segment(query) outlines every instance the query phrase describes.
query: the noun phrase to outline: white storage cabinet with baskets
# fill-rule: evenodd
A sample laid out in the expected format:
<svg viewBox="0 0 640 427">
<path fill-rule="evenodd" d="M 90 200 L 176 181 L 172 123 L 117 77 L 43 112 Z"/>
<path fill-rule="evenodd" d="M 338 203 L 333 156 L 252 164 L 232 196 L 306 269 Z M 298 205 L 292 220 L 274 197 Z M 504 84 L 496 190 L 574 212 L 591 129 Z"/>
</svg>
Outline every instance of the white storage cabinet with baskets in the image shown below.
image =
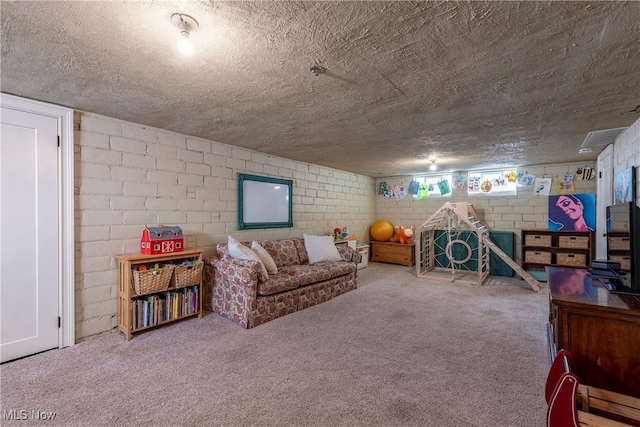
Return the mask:
<svg viewBox="0 0 640 427">
<path fill-rule="evenodd" d="M 178 320 L 195 316 L 202 317 L 202 276 L 203 262 L 201 249 L 187 249 L 180 252 L 156 255 L 128 254 L 117 256 L 118 262 L 118 330 L 124 333 L 127 341 L 131 339 L 132 334 Z"/>
<path fill-rule="evenodd" d="M 593 233 L 588 231 L 557 231 L 538 229 L 524 229 L 521 233 L 521 258 L 522 268 L 526 271 L 543 271 L 545 266 L 558 266 L 582 268 L 590 268 L 594 252 L 593 241 Z"/>
</svg>

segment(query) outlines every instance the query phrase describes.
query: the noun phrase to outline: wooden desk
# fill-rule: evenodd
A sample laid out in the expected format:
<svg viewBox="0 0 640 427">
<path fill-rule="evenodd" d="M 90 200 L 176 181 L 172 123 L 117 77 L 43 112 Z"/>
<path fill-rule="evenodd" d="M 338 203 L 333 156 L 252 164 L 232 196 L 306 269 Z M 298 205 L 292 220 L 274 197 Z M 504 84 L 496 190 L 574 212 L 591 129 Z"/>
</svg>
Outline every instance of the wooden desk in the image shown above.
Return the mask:
<svg viewBox="0 0 640 427">
<path fill-rule="evenodd" d="M 557 350 L 564 348 L 571 352 L 573 356 L 571 367 L 578 377 L 580 383 L 640 398 L 640 296 L 611 294 L 597 279 L 592 279 L 586 269 L 555 267 L 546 267 L 550 292 L 550 337 Z"/>
</svg>

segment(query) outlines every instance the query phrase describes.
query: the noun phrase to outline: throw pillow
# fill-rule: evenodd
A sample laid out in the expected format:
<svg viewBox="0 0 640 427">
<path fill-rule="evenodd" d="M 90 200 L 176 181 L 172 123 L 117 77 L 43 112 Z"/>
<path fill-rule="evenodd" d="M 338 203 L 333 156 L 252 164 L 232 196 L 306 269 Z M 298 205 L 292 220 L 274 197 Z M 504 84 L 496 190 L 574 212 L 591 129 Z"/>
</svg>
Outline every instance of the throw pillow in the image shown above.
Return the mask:
<svg viewBox="0 0 640 427">
<path fill-rule="evenodd" d="M 278 270 L 277 271 L 277 266 L 275 262 L 271 256 L 257 241 L 252 241 L 251 248 L 255 253 L 262 261 L 267 270 L 268 274 L 277 274 Z"/>
<path fill-rule="evenodd" d="M 317 236 L 304 234 L 303 236 L 306 250 L 309 258 L 309 263 L 312 264 L 325 261 L 341 261 L 342 259 L 335 245 L 333 236 Z"/>
<path fill-rule="evenodd" d="M 268 273 L 266 268 L 261 259 L 248 247 L 237 240 L 230 235 L 228 238 L 228 250 L 231 257 L 238 259 L 250 260 L 257 261 L 260 265 L 261 272 L 267 277 Z"/>
</svg>

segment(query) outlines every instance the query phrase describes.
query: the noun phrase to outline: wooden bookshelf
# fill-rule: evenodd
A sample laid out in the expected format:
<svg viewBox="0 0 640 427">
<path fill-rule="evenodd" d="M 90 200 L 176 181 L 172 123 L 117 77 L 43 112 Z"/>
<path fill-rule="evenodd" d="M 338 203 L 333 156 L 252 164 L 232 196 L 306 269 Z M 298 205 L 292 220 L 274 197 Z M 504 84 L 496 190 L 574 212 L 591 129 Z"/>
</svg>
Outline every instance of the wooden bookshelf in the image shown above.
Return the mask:
<svg viewBox="0 0 640 427">
<path fill-rule="evenodd" d="M 593 232 L 585 231 L 555 231 L 540 229 L 523 229 L 521 236 L 521 252 L 522 268 L 526 271 L 534 270 L 544 271 L 544 266 L 558 266 L 580 268 L 590 268 L 594 252 L 593 237 Z"/>
<path fill-rule="evenodd" d="M 132 334 L 194 316 L 202 317 L 202 249 L 189 249 L 181 252 L 157 255 L 127 254 L 115 256 L 118 260 L 118 330 L 124 333 L 127 341 L 131 340 Z M 153 269 L 156 264 L 161 268 L 171 269 L 168 284 L 156 289 L 145 290 L 140 284 L 144 273 L 156 271 L 164 276 L 169 270 L 162 271 Z M 176 267 L 187 261 L 197 264 L 191 273 L 184 274 L 189 267 L 184 266 Z M 138 277 L 138 293 L 134 284 L 134 276 Z M 148 269 L 143 273 L 137 270 L 143 265 Z"/>
</svg>

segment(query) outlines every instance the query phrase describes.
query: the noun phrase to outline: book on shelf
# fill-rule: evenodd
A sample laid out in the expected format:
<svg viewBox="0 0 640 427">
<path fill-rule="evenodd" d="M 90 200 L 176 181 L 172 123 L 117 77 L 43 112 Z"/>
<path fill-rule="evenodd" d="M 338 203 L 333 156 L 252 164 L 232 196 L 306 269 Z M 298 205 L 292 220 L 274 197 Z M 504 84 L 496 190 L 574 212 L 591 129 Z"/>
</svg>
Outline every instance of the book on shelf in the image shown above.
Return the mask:
<svg viewBox="0 0 640 427">
<path fill-rule="evenodd" d="M 158 294 L 137 298 L 131 300 L 131 326 L 134 330 L 140 328 L 154 326 L 167 321 L 176 319 L 199 312 L 199 287 L 196 285 L 188 287 L 182 288 L 175 290 L 162 292 Z"/>
</svg>

